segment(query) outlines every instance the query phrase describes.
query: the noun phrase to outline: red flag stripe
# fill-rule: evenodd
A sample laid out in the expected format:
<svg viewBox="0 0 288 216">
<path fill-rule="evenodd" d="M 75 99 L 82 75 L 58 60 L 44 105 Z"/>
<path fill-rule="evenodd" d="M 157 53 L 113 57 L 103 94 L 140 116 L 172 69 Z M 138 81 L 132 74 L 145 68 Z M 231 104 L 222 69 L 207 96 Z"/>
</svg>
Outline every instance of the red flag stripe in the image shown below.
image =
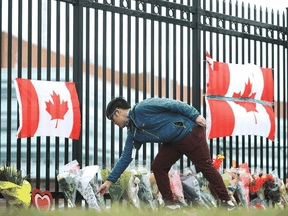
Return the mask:
<svg viewBox="0 0 288 216">
<path fill-rule="evenodd" d="M 208 139 L 212 139 L 218 137 L 220 137 L 231 136 L 233 132 L 235 125 L 235 120 L 234 113 L 230 105 L 225 101 L 211 99 L 207 99 L 210 109 L 210 115 L 211 119 L 210 132 L 208 136 Z M 222 123 L 225 122 L 225 124 Z"/>
<path fill-rule="evenodd" d="M 227 63 L 225 63 L 214 61 L 213 66 L 213 70 L 209 64 L 209 81 L 207 84 L 207 95 L 214 95 L 225 96 L 229 88 L 230 82 L 230 72 L 229 67 Z"/>
<path fill-rule="evenodd" d="M 274 92 L 274 87 L 273 80 L 272 69 L 270 68 L 264 68 L 260 67 L 261 70 L 263 75 L 264 84 L 264 88 L 262 93 L 261 100 L 271 102 L 271 103 L 273 102 Z"/>
<path fill-rule="evenodd" d="M 75 83 L 69 83 L 67 82 L 65 83 L 68 90 L 70 92 L 72 105 L 73 113 L 73 127 L 70 136 L 68 137 L 72 139 L 76 139 L 78 140 L 79 138 L 81 126 L 80 106 L 79 102 L 78 97 L 75 86 Z"/>
<path fill-rule="evenodd" d="M 18 87 L 21 103 L 19 100 L 19 104 L 21 104 L 22 114 L 22 127 L 18 134 L 18 138 L 33 137 L 34 135 L 37 130 L 39 122 L 39 103 L 37 94 L 35 89 L 32 83 L 28 79 L 24 79 L 16 78 L 16 80 Z"/>
<path fill-rule="evenodd" d="M 270 121 L 271 123 L 271 127 L 270 132 L 267 138 L 271 140 L 272 141 L 274 141 L 275 129 L 275 117 L 272 107 L 265 105 L 263 105 L 263 106 L 268 114 L 269 116 Z"/>
</svg>

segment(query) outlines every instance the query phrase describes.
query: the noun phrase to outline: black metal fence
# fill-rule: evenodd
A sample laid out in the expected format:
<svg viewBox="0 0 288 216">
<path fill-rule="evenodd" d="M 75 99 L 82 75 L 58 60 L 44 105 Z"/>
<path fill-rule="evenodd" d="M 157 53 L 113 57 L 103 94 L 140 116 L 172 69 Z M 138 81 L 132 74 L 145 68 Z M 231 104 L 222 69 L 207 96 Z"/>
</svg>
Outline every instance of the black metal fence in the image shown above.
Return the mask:
<svg viewBox="0 0 288 216">
<path fill-rule="evenodd" d="M 276 169 L 278 176 L 286 182 L 287 174 L 287 85 L 288 11 L 276 12 L 254 6 L 216 0 L 175 0 L 171 1 L 151 0 L 109 0 L 50 0 L 26 1 L 18 0 L 0 1 L 1 58 L 0 62 L 1 98 L 0 102 L 1 116 L 1 128 L 0 159 L 31 174 L 32 188 L 43 188 L 52 192 L 57 208 L 64 197 L 58 186 L 56 178 L 62 167 L 73 159 L 77 159 L 81 167 L 96 164 L 101 167 L 112 168 L 119 158 L 125 143 L 126 131 L 118 128 L 105 118 L 105 108 L 110 99 L 116 96 L 124 96 L 132 105 L 148 97 L 167 97 L 184 101 L 194 106 L 206 117 L 205 90 L 206 77 L 205 58 L 206 49 L 211 54 L 214 60 L 240 64 L 252 63 L 264 67 L 272 67 L 274 72 L 276 127 L 275 141 L 272 142 L 265 138 L 254 136 L 227 137 L 209 140 L 211 157 L 215 158 L 218 154 L 224 154 L 223 168 L 231 167 L 233 159 L 238 165 L 246 161 L 251 169 L 259 167 L 268 173 Z M 15 136 L 19 120 L 15 89 L 12 82 L 15 77 L 43 80 L 75 81 L 80 102 L 82 119 L 82 129 L 79 140 L 47 137 L 16 139 Z M 157 153 L 160 144 L 145 143 L 136 158 L 139 164 L 150 164 Z M 175 166 L 181 171 L 191 163 L 184 156 Z"/>
</svg>

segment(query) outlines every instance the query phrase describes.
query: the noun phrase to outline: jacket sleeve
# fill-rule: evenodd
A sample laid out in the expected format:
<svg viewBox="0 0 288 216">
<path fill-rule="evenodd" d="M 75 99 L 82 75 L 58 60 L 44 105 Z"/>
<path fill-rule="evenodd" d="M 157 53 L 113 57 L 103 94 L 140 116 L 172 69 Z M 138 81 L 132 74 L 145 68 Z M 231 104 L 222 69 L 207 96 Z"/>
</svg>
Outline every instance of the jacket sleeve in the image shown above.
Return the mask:
<svg viewBox="0 0 288 216">
<path fill-rule="evenodd" d="M 182 115 L 194 121 L 200 114 L 193 106 L 191 106 L 184 102 L 166 98 L 151 98 L 149 102 L 150 103 L 144 104 L 147 105 L 147 111 L 150 112 L 157 113 L 166 112 L 170 112 Z"/>
<path fill-rule="evenodd" d="M 132 156 L 133 143 L 133 135 L 130 133 L 128 133 L 128 136 L 127 136 L 125 145 L 124 150 L 119 160 L 116 164 L 112 171 L 109 175 L 107 179 L 108 180 L 113 182 L 114 183 L 115 183 L 128 166 L 131 162 L 134 159 L 130 157 Z M 135 147 L 138 151 L 141 145 L 136 145 Z"/>
</svg>

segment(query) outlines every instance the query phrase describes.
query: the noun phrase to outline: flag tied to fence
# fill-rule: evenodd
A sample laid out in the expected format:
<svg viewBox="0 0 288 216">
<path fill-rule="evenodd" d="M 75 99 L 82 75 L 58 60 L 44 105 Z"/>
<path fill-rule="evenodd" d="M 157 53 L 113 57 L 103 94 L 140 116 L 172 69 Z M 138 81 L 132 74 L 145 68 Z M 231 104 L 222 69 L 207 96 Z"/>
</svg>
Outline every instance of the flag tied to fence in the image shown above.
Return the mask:
<svg viewBox="0 0 288 216">
<path fill-rule="evenodd" d="M 14 81 L 16 90 L 17 98 L 19 105 L 19 109 L 20 123 L 17 134 L 17 138 L 33 137 L 40 136 L 56 136 L 74 139 L 79 139 L 81 125 L 80 106 L 74 82 L 66 82 L 44 81 L 16 78 Z"/>
<path fill-rule="evenodd" d="M 266 137 L 273 141 L 275 132 L 275 115 L 272 108 L 272 105 L 274 97 L 274 84 L 273 80 L 272 69 L 268 68 L 262 68 L 255 65 L 247 64 L 249 65 L 231 64 L 214 61 L 208 53 L 206 54 L 207 70 L 206 87 L 207 121 L 208 119 L 207 133 L 208 139 L 227 136 L 240 135 L 257 135 Z"/>
</svg>

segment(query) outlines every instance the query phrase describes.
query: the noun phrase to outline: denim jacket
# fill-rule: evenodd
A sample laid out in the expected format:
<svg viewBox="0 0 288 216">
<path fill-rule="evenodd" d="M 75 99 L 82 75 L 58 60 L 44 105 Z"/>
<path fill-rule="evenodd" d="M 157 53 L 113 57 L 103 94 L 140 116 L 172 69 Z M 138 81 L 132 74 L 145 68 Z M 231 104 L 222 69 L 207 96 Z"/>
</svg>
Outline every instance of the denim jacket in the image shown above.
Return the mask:
<svg viewBox="0 0 288 216">
<path fill-rule="evenodd" d="M 134 148 L 138 151 L 143 143 L 149 142 L 162 143 L 180 143 L 188 133 L 191 132 L 193 127 L 198 125 L 194 120 L 199 116 L 199 112 L 193 107 L 183 102 L 165 98 L 148 98 L 134 105 L 129 114 L 130 118 L 130 124 L 124 150 L 119 160 L 108 177 L 107 180 L 111 181 L 115 183 L 133 159 L 132 156 L 132 149 Z"/>
</svg>

